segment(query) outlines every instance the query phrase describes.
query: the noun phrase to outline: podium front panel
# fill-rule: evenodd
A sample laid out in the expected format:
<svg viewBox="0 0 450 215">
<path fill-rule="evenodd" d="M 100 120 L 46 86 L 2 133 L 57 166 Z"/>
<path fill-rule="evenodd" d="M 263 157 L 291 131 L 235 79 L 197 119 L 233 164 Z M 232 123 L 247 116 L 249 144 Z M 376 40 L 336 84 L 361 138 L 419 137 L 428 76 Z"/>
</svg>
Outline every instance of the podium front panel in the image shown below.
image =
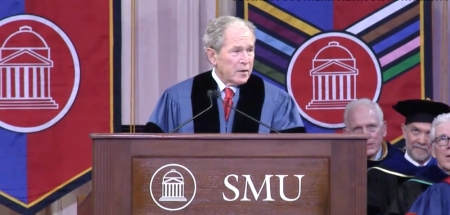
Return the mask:
<svg viewBox="0 0 450 215">
<path fill-rule="evenodd" d="M 196 214 L 200 211 L 205 211 L 205 214 L 296 214 L 300 211 L 304 214 L 326 214 L 328 209 L 329 187 L 328 181 L 329 175 L 329 158 L 303 158 L 299 157 L 285 158 L 268 157 L 264 158 L 226 158 L 167 158 L 147 157 L 145 158 L 134 158 L 132 164 L 133 191 L 132 198 L 132 210 L 134 215 L 145 214 L 168 214 L 178 211 L 183 214 Z"/>
<path fill-rule="evenodd" d="M 366 213 L 367 180 L 366 147 L 366 135 L 321 134 L 281 134 L 261 135 L 243 134 L 189 135 L 185 134 L 165 135 L 154 134 L 146 135 L 93 135 L 94 142 L 93 153 L 93 202 L 95 215 L 186 214 L 204 215 L 217 214 L 266 214 L 289 215 L 293 214 L 312 215 L 360 215 Z"/>
</svg>

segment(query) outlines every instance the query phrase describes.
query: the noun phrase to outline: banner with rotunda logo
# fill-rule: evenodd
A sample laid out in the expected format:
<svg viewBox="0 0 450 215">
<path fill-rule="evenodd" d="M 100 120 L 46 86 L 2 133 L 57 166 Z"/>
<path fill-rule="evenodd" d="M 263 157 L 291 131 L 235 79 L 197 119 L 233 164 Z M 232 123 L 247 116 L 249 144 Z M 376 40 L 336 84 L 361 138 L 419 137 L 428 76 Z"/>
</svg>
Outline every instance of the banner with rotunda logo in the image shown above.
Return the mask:
<svg viewBox="0 0 450 215">
<path fill-rule="evenodd" d="M 112 98 L 112 38 L 110 26 L 110 1 L 68 0 L 62 1 L 52 0 L 43 2 L 23 0 L 16 1 L 6 0 L 1 2 L 0 15 L 0 203 L 21 214 L 34 214 L 50 204 L 91 179 L 92 158 L 90 132 L 111 132 Z"/>
<path fill-rule="evenodd" d="M 344 126 L 343 117 L 345 106 L 351 101 L 362 98 L 367 98 L 380 104 L 388 124 L 387 140 L 393 143 L 403 141 L 400 126 L 404 121 L 403 117 L 391 108 L 398 100 L 418 98 L 432 98 L 431 43 L 431 1 L 396 1 L 382 0 L 380 1 L 237 1 L 237 15 L 254 23 L 257 28 L 256 54 L 253 72 L 275 85 L 287 91 L 294 99 L 305 124 L 308 133 L 332 133 L 341 132 Z"/>
</svg>

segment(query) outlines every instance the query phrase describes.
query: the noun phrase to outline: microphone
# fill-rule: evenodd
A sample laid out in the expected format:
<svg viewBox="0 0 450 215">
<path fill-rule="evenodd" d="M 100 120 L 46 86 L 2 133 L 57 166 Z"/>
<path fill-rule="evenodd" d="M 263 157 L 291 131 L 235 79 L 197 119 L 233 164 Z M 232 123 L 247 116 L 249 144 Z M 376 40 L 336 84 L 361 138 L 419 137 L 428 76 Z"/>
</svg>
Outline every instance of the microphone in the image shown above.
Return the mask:
<svg viewBox="0 0 450 215">
<path fill-rule="evenodd" d="M 222 103 L 239 113 L 252 120 L 259 124 L 260 124 L 267 128 L 276 133 L 281 133 L 268 125 L 252 117 L 237 109 L 233 107 L 228 104 L 221 98 L 221 93 L 216 90 L 215 90 L 211 92 L 212 96 L 216 97 L 222 101 Z"/>
<path fill-rule="evenodd" d="M 189 119 L 168 133 L 172 133 L 178 130 L 182 127 L 184 126 L 195 119 L 196 118 L 201 115 L 207 111 L 212 108 L 213 104 L 212 98 L 213 94 L 213 92 L 212 90 L 208 90 L 207 93 L 208 98 L 209 96 L 210 102 L 210 106 L 204 110 L 193 117 Z"/>
</svg>

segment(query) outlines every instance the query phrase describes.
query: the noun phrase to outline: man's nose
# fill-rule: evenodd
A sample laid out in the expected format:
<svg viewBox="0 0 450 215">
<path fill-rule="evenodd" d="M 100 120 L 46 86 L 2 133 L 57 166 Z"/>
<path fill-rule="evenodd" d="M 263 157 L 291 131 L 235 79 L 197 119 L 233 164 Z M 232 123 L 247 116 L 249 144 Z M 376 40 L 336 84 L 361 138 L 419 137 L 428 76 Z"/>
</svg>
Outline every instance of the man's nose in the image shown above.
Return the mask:
<svg viewBox="0 0 450 215">
<path fill-rule="evenodd" d="M 244 64 L 248 64 L 249 62 L 250 57 L 248 53 L 247 52 L 243 52 L 240 62 Z"/>
<path fill-rule="evenodd" d="M 421 133 L 419 139 L 418 143 L 423 145 L 428 144 L 428 140 L 429 142 L 427 135 L 422 133 L 422 135 Z"/>
</svg>

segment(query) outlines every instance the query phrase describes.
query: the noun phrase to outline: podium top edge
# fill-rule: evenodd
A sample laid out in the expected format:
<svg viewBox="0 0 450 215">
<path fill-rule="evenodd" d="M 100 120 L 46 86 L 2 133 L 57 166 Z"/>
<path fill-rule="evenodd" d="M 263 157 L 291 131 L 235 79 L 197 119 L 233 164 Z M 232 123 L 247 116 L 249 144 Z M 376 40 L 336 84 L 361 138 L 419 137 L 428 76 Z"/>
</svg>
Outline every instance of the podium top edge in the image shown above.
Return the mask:
<svg viewBox="0 0 450 215">
<path fill-rule="evenodd" d="M 235 139 L 295 139 L 305 139 L 312 140 L 310 139 L 321 140 L 344 139 L 353 140 L 368 139 L 370 135 L 358 134 L 324 134 L 318 133 L 296 134 L 290 134 L 286 133 L 282 134 L 220 134 L 174 134 L 140 133 L 93 133 L 89 135 L 93 139 L 226 139 L 230 140 Z"/>
</svg>

